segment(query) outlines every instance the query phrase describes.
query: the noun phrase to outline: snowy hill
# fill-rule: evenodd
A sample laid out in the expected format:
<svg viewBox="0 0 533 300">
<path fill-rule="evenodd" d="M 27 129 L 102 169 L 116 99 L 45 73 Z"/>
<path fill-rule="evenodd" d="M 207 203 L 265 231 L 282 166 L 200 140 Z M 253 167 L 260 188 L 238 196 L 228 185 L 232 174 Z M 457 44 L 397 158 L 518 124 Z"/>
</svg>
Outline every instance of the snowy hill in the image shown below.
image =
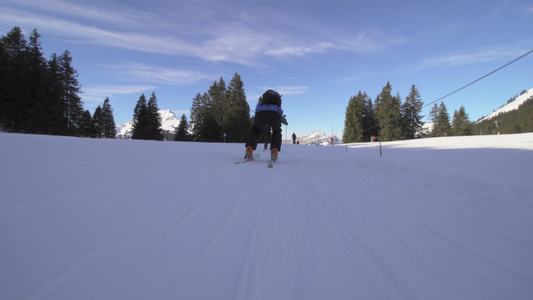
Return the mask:
<svg viewBox="0 0 533 300">
<path fill-rule="evenodd" d="M 324 133 L 320 131 L 316 131 L 304 137 L 298 137 L 297 140 L 300 144 L 305 145 L 331 145 L 331 135 L 329 136 Z M 334 136 L 336 145 L 337 144 L 341 143 L 341 141 L 338 137 Z M 292 139 L 291 142 L 292 144 Z"/>
<path fill-rule="evenodd" d="M 523 94 L 519 96 L 513 101 L 503 106 L 496 110 L 491 114 L 477 121 L 478 123 L 484 120 L 488 120 L 502 113 L 508 112 L 513 110 L 517 110 L 521 104 L 522 105 L 526 100 L 533 99 L 533 89 L 530 89 Z"/>
<path fill-rule="evenodd" d="M 0 133 L 0 299 L 307 299 L 529 299 L 533 293 L 533 170 L 533 134 L 437 138 L 382 143 L 382 158 L 377 143 L 319 147 L 285 144 L 275 168 L 267 168 L 267 157 L 239 165 L 232 163 L 242 157 L 242 144 L 190 143 L 76 138 Z"/>
<path fill-rule="evenodd" d="M 174 133 L 176 129 L 179 125 L 180 121 L 171 110 L 158 110 L 162 120 L 161 124 L 162 124 L 161 128 L 165 131 L 172 133 Z M 119 125 L 117 125 L 116 129 L 117 133 L 116 137 L 120 139 L 127 139 L 131 138 L 132 132 L 133 121 Z"/>
</svg>

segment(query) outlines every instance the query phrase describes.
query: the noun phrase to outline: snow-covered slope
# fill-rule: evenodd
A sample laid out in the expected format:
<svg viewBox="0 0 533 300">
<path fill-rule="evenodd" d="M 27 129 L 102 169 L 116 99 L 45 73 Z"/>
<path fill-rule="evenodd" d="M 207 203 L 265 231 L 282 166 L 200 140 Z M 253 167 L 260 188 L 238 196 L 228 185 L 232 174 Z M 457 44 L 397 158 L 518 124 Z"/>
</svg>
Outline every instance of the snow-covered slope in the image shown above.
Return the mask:
<svg viewBox="0 0 533 300">
<path fill-rule="evenodd" d="M 521 104 L 522 105 L 526 100 L 533 99 L 533 89 L 530 89 L 523 94 L 519 96 L 513 101 L 503 106 L 496 110 L 491 114 L 486 117 L 483 118 L 478 121 L 479 122 L 490 119 L 502 113 L 508 112 L 513 110 L 517 110 Z"/>
<path fill-rule="evenodd" d="M 284 144 L 277 166 L 269 170 L 266 156 L 239 166 L 232 163 L 242 157 L 242 144 L 189 143 L 73 138 L 0 133 L 0 299 L 373 299 L 530 299 L 533 292 L 533 188 L 531 184 L 533 156 L 533 134 L 440 138 L 382 143 L 382 158 L 377 143 L 322 147 Z"/>
<path fill-rule="evenodd" d="M 161 117 L 162 122 L 160 123 L 162 124 L 161 128 L 165 131 L 169 132 L 174 133 L 176 129 L 179 125 L 180 121 L 171 110 L 158 110 Z M 127 139 L 131 138 L 132 131 L 133 121 L 119 125 L 117 125 L 116 129 L 117 133 L 116 137 L 120 139 Z"/>
</svg>

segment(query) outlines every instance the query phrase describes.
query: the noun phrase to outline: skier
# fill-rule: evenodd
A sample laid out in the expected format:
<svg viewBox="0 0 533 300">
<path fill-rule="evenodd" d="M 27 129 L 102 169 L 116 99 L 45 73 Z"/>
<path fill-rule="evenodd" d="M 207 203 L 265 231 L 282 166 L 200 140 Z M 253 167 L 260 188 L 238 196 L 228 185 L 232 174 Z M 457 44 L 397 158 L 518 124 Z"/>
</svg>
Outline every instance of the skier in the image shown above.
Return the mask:
<svg viewBox="0 0 533 300">
<path fill-rule="evenodd" d="M 282 116 L 284 119 L 283 111 L 281 108 L 281 95 L 273 90 L 267 90 L 262 96 L 261 101 L 256 105 L 254 123 L 252 127 L 245 146 L 246 148 L 245 159 L 253 159 L 253 152 L 257 147 L 259 136 L 262 131 L 272 128 L 271 156 L 271 160 L 275 162 L 278 157 L 278 153 L 281 146 L 282 133 L 281 124 Z"/>
</svg>

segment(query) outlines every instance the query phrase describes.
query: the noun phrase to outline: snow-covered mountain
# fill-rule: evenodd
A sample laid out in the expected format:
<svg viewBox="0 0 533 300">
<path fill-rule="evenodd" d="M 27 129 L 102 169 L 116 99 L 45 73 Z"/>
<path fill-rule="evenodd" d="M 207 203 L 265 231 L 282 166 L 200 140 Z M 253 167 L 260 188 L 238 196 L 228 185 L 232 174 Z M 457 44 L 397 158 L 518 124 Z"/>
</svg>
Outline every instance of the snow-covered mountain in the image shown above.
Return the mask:
<svg viewBox="0 0 533 300">
<path fill-rule="evenodd" d="M 515 100 L 501 107 L 486 117 L 483 118 L 478 121 L 478 123 L 485 120 L 488 120 L 502 113 L 508 112 L 513 110 L 517 110 L 521 104 L 522 105 L 526 100 L 533 99 L 533 89 L 530 89 L 516 98 Z"/>
<path fill-rule="evenodd" d="M 331 135 L 326 135 L 324 132 L 320 131 L 316 131 L 304 137 L 297 137 L 297 141 L 301 144 L 308 145 L 331 145 Z M 341 143 L 341 141 L 338 137 L 334 136 L 335 141 L 335 145 Z M 292 139 L 291 142 L 292 144 Z"/>
<path fill-rule="evenodd" d="M 180 121 L 171 110 L 158 110 L 161 117 L 162 123 L 161 129 L 167 132 L 174 133 L 176 129 L 179 125 Z M 127 139 L 131 138 L 132 132 L 133 121 L 118 125 L 116 127 L 117 134 L 116 137 L 120 139 Z"/>
</svg>

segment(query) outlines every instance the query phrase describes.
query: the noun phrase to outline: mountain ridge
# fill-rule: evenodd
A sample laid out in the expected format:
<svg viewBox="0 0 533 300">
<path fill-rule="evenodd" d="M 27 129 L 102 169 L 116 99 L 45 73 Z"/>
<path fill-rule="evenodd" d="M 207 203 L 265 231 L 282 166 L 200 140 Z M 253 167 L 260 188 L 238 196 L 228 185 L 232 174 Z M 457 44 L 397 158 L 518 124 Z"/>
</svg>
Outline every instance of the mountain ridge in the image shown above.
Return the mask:
<svg viewBox="0 0 533 300">
<path fill-rule="evenodd" d="M 485 120 L 489 120 L 499 115 L 500 114 L 515 110 L 517 110 L 520 106 L 521 105 L 528 100 L 533 98 L 533 87 L 532 89 L 526 90 L 514 100 L 504 105 L 497 109 L 492 113 L 487 116 L 480 119 L 475 123 L 479 123 Z"/>
</svg>

